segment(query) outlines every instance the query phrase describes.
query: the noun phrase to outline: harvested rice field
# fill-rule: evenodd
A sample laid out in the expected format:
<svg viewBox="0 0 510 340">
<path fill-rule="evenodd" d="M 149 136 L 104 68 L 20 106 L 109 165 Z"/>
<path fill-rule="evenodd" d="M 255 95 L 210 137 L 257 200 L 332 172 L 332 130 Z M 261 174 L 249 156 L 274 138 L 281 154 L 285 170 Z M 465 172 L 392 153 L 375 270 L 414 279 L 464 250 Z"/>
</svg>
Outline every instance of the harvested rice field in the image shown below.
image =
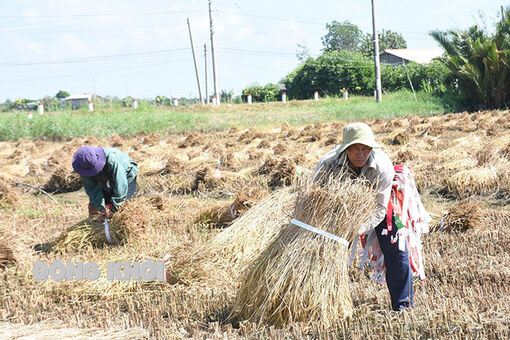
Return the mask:
<svg viewBox="0 0 510 340">
<path fill-rule="evenodd" d="M 342 140 L 343 122 L 292 127 L 285 124 L 268 129 L 240 129 L 183 135 L 151 135 L 77 138 L 58 142 L 24 140 L 0 143 L 0 338 L 78 338 L 257 339 L 261 338 L 294 339 L 510 339 L 510 111 L 488 111 L 474 113 L 466 112 L 424 117 L 408 116 L 391 120 L 366 120 L 394 163 L 405 163 L 412 171 L 424 205 L 433 217 L 430 232 L 422 236 L 426 280 L 414 279 L 414 309 L 393 313 L 386 285 L 371 280 L 372 272 L 355 264 L 347 267 L 348 254 L 329 245 L 323 246 L 302 229 L 293 233 L 290 219 L 296 215 L 295 205 L 311 206 L 295 187 L 314 170 L 320 158 Z M 114 146 L 129 154 L 139 165 L 138 194 L 109 223 L 114 245 L 107 244 L 103 222 L 88 217 L 88 199 L 70 163 L 74 152 L 80 145 Z M 77 281 L 35 280 L 32 270 L 38 260 L 50 264 L 56 261 L 96 263 L 102 272 L 98 279 Z M 164 262 L 165 281 L 107 280 L 108 262 L 143 262 L 149 260 Z M 336 207 L 344 235 L 355 235 L 356 208 L 368 209 L 365 198 L 330 194 L 349 203 L 349 208 Z M 261 306 L 280 301 L 293 305 L 284 311 Z M 284 272 L 287 281 L 271 283 L 276 290 L 263 286 Z M 304 274 L 307 280 L 292 279 Z"/>
</svg>

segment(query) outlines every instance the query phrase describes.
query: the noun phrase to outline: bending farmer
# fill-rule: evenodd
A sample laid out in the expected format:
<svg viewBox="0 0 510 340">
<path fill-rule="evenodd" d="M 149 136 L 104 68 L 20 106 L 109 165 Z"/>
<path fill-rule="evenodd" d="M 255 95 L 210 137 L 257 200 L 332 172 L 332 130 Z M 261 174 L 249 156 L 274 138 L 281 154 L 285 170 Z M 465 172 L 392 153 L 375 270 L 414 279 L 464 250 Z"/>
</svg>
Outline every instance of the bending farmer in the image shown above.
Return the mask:
<svg viewBox="0 0 510 340">
<path fill-rule="evenodd" d="M 413 306 L 413 293 L 412 272 L 408 258 L 407 249 L 399 250 L 398 243 L 392 242 L 398 230 L 393 216 L 391 232 L 386 233 L 387 220 L 386 220 L 388 205 L 391 194 L 392 182 L 395 174 L 393 165 L 390 159 L 379 147 L 381 147 L 375 140 L 374 134 L 369 126 L 363 123 L 351 123 L 344 128 L 342 144 L 329 152 L 322 158 L 316 169 L 315 177 L 345 171 L 353 177 L 361 177 L 369 181 L 377 193 L 376 195 L 377 207 L 370 219 L 359 228 L 358 234 L 362 235 L 374 229 L 383 254 L 386 267 L 386 280 L 392 303 L 392 309 L 397 311 Z"/>
<path fill-rule="evenodd" d="M 105 147 L 82 146 L 76 151 L 73 157 L 72 164 L 75 171 L 81 175 L 84 188 L 89 198 L 89 216 L 98 214 L 104 217 L 111 218 L 114 214 L 125 201 L 135 196 L 136 190 L 136 178 L 138 171 L 137 164 L 126 154 L 115 148 Z"/>
</svg>

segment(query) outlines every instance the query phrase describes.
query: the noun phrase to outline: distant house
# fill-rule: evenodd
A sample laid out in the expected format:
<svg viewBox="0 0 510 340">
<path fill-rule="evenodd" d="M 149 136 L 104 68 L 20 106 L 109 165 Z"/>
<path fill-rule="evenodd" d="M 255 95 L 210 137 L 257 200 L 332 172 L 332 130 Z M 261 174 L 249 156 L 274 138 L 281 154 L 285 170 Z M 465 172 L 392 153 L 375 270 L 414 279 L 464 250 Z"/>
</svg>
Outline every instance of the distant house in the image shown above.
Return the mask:
<svg viewBox="0 0 510 340">
<path fill-rule="evenodd" d="M 395 65 L 399 65 L 406 64 L 410 62 L 414 62 L 422 64 L 429 63 L 435 58 L 442 56 L 443 53 L 442 50 L 434 48 L 408 48 L 406 49 L 387 49 L 382 53 L 380 55 L 380 62 Z"/>
<path fill-rule="evenodd" d="M 77 109 L 81 107 L 82 106 L 88 105 L 88 102 L 92 99 L 93 95 L 91 94 L 74 94 L 67 97 L 62 101 L 65 103 L 70 103 L 73 109 Z"/>
</svg>

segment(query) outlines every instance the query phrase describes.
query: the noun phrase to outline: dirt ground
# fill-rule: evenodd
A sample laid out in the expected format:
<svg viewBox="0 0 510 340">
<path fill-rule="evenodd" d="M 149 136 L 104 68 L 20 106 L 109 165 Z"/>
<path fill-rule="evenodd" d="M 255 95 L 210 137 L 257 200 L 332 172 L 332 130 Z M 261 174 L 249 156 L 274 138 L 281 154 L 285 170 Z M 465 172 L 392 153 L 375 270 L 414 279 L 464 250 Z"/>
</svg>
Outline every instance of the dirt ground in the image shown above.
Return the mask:
<svg viewBox="0 0 510 340">
<path fill-rule="evenodd" d="M 56 338 L 59 334 L 104 335 L 110 329 L 110 338 L 200 338 L 204 339 L 243 338 L 347 338 L 351 339 L 402 338 L 473 338 L 504 339 L 510 336 L 510 111 L 487 111 L 476 113 L 459 113 L 428 117 L 409 116 L 392 120 L 369 120 L 378 140 L 395 163 L 404 163 L 411 168 L 426 208 L 433 216 L 432 231 L 423 236 L 426 281 L 415 281 L 415 309 L 399 313 L 392 312 L 386 287 L 371 280 L 369 270 L 350 269 L 351 294 L 354 302 L 354 316 L 327 329 L 319 323 L 296 323 L 283 328 L 227 320 L 239 282 L 214 271 L 212 262 L 206 266 L 214 273 L 206 280 L 200 280 L 208 255 L 204 252 L 201 262 L 185 261 L 192 254 L 199 254 L 215 236 L 222 232 L 261 200 L 293 184 L 298 177 L 310 172 L 325 153 L 341 142 L 344 123 L 318 124 L 296 128 L 285 125 L 263 130 L 253 129 L 179 135 L 114 136 L 102 139 L 91 137 L 56 143 L 43 141 L 0 142 L 0 262 L 0 308 L 0 338 L 38 334 Z M 138 195 L 131 207 L 131 215 L 113 222 L 126 225 L 129 232 L 122 244 L 114 246 L 79 242 L 67 247 L 53 248 L 44 253 L 34 252 L 33 245 L 52 242 L 86 219 L 88 199 L 71 167 L 72 154 L 84 144 L 116 147 L 127 153 L 139 164 Z M 34 281 L 31 271 L 36 260 L 51 263 L 58 259 L 75 262 L 138 261 L 163 258 L 167 253 L 172 256 L 169 266 L 186 266 L 188 280 L 175 276 L 169 283 L 149 282 L 73 281 Z M 57 202 L 46 196 L 32 186 L 47 191 Z"/>
</svg>

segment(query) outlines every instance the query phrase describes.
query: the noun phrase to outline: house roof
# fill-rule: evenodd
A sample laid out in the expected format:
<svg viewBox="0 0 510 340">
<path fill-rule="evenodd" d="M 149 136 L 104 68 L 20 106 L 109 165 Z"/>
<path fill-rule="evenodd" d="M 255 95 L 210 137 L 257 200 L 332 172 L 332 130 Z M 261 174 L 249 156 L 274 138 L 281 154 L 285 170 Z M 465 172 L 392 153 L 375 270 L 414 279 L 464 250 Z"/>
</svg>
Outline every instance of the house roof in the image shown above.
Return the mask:
<svg viewBox="0 0 510 340">
<path fill-rule="evenodd" d="M 390 54 L 408 61 L 411 61 L 419 63 L 427 63 L 431 62 L 433 58 L 439 57 L 443 54 L 442 50 L 435 48 L 409 48 L 405 49 L 385 49 L 384 53 Z"/>
<path fill-rule="evenodd" d="M 91 100 L 92 96 L 92 94 L 74 94 L 69 96 L 64 99 L 65 101 L 70 100 L 81 100 L 79 99 L 87 100 Z"/>
</svg>

